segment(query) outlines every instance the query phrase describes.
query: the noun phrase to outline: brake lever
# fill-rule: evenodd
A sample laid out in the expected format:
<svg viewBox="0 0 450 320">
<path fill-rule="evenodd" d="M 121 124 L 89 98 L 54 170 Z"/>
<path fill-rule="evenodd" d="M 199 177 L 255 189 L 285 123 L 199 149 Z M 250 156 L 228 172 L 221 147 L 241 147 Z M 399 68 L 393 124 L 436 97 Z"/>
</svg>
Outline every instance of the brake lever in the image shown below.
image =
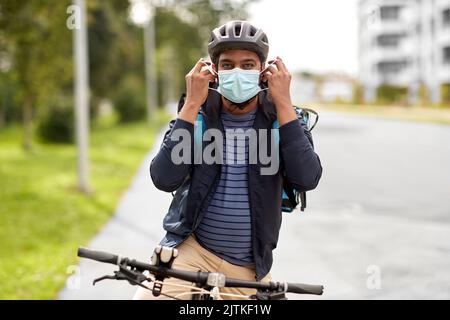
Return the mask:
<svg viewBox="0 0 450 320">
<path fill-rule="evenodd" d="M 117 271 L 114 271 L 114 275 L 106 275 L 96 279 L 93 282 L 94 287 L 96 283 L 105 280 L 126 280 L 132 285 L 137 285 L 141 283 L 146 280 L 147 280 L 146 276 L 139 272 L 134 270 L 131 270 L 121 266 L 118 267 L 121 268 Z"/>
<path fill-rule="evenodd" d="M 104 280 L 117 280 L 116 276 L 105 275 L 105 276 L 100 277 L 94 280 L 93 282 L 93 286 L 95 286 L 95 284 Z"/>
<path fill-rule="evenodd" d="M 286 295 L 285 297 L 285 292 L 271 291 L 257 290 L 257 294 L 251 296 L 251 299 L 262 300 L 287 300 Z"/>
<path fill-rule="evenodd" d="M 285 282 L 284 284 L 277 282 L 272 282 L 273 286 L 273 288 L 269 289 L 258 289 L 256 295 L 252 295 L 252 298 L 256 298 L 258 300 L 287 300 L 286 295 L 285 297 L 286 292 L 285 288 L 287 288 L 287 284 Z"/>
</svg>

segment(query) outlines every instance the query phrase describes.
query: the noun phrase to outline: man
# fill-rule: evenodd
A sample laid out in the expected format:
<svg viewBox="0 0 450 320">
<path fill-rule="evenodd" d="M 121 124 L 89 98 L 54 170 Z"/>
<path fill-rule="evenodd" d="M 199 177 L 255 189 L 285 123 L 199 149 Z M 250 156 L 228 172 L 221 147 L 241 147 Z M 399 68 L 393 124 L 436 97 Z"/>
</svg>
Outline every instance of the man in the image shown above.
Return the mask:
<svg viewBox="0 0 450 320">
<path fill-rule="evenodd" d="M 179 252 L 172 268 L 194 271 L 220 272 L 229 277 L 248 280 L 269 281 L 272 262 L 272 250 L 276 248 L 281 222 L 281 196 L 283 181 L 287 181 L 293 188 L 302 191 L 312 190 L 317 186 L 322 174 L 321 162 L 313 149 L 311 135 L 293 107 L 290 96 L 291 75 L 279 56 L 266 67 L 266 63 L 269 47 L 267 37 L 263 31 L 244 21 L 231 21 L 213 31 L 208 48 L 213 65 L 200 59 L 186 77 L 187 94 L 177 119 L 172 121 L 159 151 L 151 164 L 150 173 L 156 187 L 167 192 L 179 191 L 187 182 L 189 192 L 184 206 L 178 216 L 166 217 L 164 226 L 167 233 L 160 244 L 177 248 Z M 178 142 L 172 137 L 177 130 L 185 129 L 194 138 L 194 126 L 200 113 L 207 129 L 219 129 L 226 138 L 215 143 L 223 144 L 223 163 L 174 163 L 172 153 Z M 261 130 L 270 130 L 277 119 L 279 126 L 279 151 L 280 165 L 275 174 L 262 174 L 261 169 L 266 166 L 259 160 L 249 163 L 250 138 L 236 148 L 229 138 L 228 132 L 237 129 L 255 129 L 258 135 Z M 169 278 L 164 281 L 163 292 L 173 296 L 187 290 L 170 284 L 188 284 L 180 280 Z M 247 295 L 254 294 L 255 290 L 240 288 L 221 288 L 222 293 Z M 135 299 L 153 299 L 152 294 L 140 288 L 135 295 Z M 238 158 L 244 161 L 227 161 Z M 185 294 L 179 298 L 191 298 Z"/>
</svg>

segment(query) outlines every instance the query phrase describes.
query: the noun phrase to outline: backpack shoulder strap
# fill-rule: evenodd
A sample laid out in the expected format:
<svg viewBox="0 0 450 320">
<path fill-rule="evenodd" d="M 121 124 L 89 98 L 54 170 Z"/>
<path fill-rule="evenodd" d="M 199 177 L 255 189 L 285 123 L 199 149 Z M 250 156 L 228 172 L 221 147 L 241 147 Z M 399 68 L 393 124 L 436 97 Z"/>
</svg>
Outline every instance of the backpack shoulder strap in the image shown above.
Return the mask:
<svg viewBox="0 0 450 320">
<path fill-rule="evenodd" d="M 292 204 L 297 204 L 298 202 L 298 196 L 300 197 L 301 211 L 303 212 L 306 207 L 306 192 L 299 192 L 292 187 L 287 181 L 285 178 L 284 172 L 283 175 L 283 197 L 286 196 Z M 277 129 L 273 131 L 275 140 L 275 143 L 279 144 L 280 142 L 279 127 L 279 123 L 277 119 L 273 122 L 272 129 Z M 301 113 L 303 109 L 296 107 L 297 111 Z"/>
<path fill-rule="evenodd" d="M 194 145 L 197 150 L 201 150 L 202 146 L 202 142 L 204 133 L 206 129 L 205 119 L 204 121 L 203 115 L 200 110 L 197 116 L 196 122 L 194 128 Z"/>
<path fill-rule="evenodd" d="M 201 147 L 202 143 L 203 135 L 205 131 L 206 125 L 201 110 L 200 110 L 197 116 L 196 122 L 194 130 L 194 145 L 197 147 Z M 184 105 L 186 94 L 183 92 L 179 99 L 177 111 L 179 113 Z"/>
<path fill-rule="evenodd" d="M 184 104 L 186 96 L 186 93 L 182 93 L 182 94 L 179 100 L 178 105 L 177 112 L 178 114 L 181 110 Z"/>
<path fill-rule="evenodd" d="M 276 129 L 272 132 L 274 133 L 275 141 L 278 145 L 280 140 L 279 131 L 279 123 L 277 119 L 273 122 L 272 127 L 272 129 Z"/>
</svg>

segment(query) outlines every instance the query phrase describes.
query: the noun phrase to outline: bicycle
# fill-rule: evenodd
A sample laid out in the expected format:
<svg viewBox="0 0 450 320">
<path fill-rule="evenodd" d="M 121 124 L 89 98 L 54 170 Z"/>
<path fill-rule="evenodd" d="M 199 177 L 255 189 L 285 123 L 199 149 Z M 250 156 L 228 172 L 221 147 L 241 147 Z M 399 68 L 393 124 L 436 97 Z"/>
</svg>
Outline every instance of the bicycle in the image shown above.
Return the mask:
<svg viewBox="0 0 450 320">
<path fill-rule="evenodd" d="M 223 274 L 211 272 L 195 272 L 172 269 L 171 267 L 174 260 L 178 254 L 178 250 L 174 248 L 163 247 L 158 245 L 155 249 L 151 259 L 151 264 L 138 261 L 110 253 L 83 248 L 78 248 L 78 256 L 100 262 L 112 264 L 119 266 L 119 270 L 114 272 L 114 275 L 106 275 L 94 280 L 93 285 L 99 282 L 107 279 L 116 280 L 126 280 L 132 285 L 136 285 L 151 291 L 154 296 L 163 295 L 173 299 L 180 300 L 181 296 L 186 295 L 191 295 L 192 300 L 220 300 L 226 296 L 237 298 L 252 300 L 287 300 L 286 293 L 322 295 L 324 288 L 322 285 L 313 285 L 297 283 L 279 282 L 269 281 L 268 283 L 228 278 Z M 169 293 L 171 291 L 162 292 L 162 288 L 164 284 L 164 278 L 172 277 L 190 282 L 195 284 L 195 286 L 176 284 L 170 284 L 170 286 L 181 287 L 187 291 L 172 297 Z M 225 293 L 220 292 L 221 287 L 236 287 L 257 289 L 257 293 L 249 296 L 237 294 Z M 153 282 L 153 289 L 143 284 L 144 281 Z M 143 273 L 148 272 L 154 275 L 154 280 Z"/>
</svg>

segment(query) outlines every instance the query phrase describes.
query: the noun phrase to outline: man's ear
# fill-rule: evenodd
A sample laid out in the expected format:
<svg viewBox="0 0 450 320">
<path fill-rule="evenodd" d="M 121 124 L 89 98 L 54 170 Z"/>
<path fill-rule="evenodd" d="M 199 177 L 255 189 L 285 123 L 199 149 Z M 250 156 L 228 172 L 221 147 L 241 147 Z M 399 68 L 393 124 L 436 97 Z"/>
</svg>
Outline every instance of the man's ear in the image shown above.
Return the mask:
<svg viewBox="0 0 450 320">
<path fill-rule="evenodd" d="M 266 74 L 261 74 L 260 77 L 260 83 L 266 85 L 264 86 L 268 86 L 268 80 L 266 76 L 264 75 Z M 263 64 L 260 71 L 261 73 L 264 69 L 264 65 Z"/>
<path fill-rule="evenodd" d="M 218 74 L 217 76 L 218 71 L 215 63 L 212 63 L 212 69 L 216 72 L 215 77 L 215 83 L 218 83 Z"/>
</svg>

